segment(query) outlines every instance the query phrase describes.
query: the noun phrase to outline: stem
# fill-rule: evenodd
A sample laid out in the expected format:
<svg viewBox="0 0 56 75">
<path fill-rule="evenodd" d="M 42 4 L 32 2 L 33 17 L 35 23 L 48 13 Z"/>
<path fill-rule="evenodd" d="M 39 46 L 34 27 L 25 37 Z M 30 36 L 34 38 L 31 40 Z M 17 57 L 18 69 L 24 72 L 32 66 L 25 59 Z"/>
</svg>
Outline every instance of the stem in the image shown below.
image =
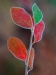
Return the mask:
<svg viewBox="0 0 56 75">
<path fill-rule="evenodd" d="M 26 60 L 25 63 L 25 75 L 28 75 L 28 64 Z"/>
<path fill-rule="evenodd" d="M 30 51 L 32 47 L 32 43 L 33 35 L 33 29 L 34 31 L 33 27 L 31 30 L 31 34 L 30 41 L 29 49 Z"/>
<path fill-rule="evenodd" d="M 33 30 L 34 30 L 32 26 L 31 33 L 30 42 L 28 54 L 28 60 L 29 62 L 30 52 L 32 48 L 32 44 L 33 34 Z"/>
<path fill-rule="evenodd" d="M 28 75 L 28 65 L 30 54 L 30 52 L 32 48 L 32 44 L 33 34 L 34 30 L 32 26 L 31 32 L 30 43 L 29 47 L 28 56 L 27 60 L 25 62 L 25 67 L 26 65 L 25 70 L 25 75 Z"/>
</svg>

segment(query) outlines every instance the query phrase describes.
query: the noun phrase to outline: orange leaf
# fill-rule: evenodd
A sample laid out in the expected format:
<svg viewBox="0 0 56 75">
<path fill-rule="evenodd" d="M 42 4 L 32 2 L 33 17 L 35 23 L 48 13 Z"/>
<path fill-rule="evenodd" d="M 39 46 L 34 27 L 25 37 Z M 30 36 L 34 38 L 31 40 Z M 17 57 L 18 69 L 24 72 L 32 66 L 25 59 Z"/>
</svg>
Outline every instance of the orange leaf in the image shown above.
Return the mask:
<svg viewBox="0 0 56 75">
<path fill-rule="evenodd" d="M 27 53 L 26 48 L 22 41 L 19 39 L 14 37 L 10 37 L 8 40 L 8 47 L 9 49 L 15 57 L 21 60 L 24 60 L 24 62 L 27 58 Z"/>
<path fill-rule="evenodd" d="M 28 64 L 30 68 L 30 69 L 34 69 L 33 68 L 34 56 L 35 55 L 34 48 L 32 48 L 31 52 L 30 50 L 30 55 Z"/>
</svg>

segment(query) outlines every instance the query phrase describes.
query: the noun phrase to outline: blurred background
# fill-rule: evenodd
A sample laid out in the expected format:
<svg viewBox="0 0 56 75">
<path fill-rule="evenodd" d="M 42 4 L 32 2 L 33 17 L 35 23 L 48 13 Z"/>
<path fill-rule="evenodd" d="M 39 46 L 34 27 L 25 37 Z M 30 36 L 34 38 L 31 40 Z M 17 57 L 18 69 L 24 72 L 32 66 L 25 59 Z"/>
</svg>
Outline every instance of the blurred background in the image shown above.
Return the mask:
<svg viewBox="0 0 56 75">
<path fill-rule="evenodd" d="M 0 75 L 25 75 L 25 64 L 24 62 L 17 59 L 9 52 L 7 45 L 7 39 L 10 37 L 16 37 L 22 40 L 26 46 L 28 50 L 30 39 L 30 30 L 28 30 L 21 28 L 13 23 L 12 18 L 11 20 L 10 9 L 12 7 L 23 7 L 32 17 L 32 9 L 31 9 L 33 4 L 36 3 L 39 7 L 43 13 L 43 19 L 45 23 L 45 29 L 44 31 L 42 40 L 39 42 L 34 44 L 33 46 L 35 50 L 35 56 L 33 69 L 30 73 L 29 71 L 29 75 L 56 75 L 56 0 L 0 0 Z"/>
</svg>

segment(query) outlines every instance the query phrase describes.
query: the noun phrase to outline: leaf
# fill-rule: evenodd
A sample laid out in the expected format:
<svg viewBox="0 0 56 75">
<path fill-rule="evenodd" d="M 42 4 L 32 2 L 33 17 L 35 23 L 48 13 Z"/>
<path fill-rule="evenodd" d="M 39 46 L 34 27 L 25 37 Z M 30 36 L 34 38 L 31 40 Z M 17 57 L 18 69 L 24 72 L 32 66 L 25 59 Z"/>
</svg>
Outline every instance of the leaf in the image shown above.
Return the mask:
<svg viewBox="0 0 56 75">
<path fill-rule="evenodd" d="M 30 15 L 22 8 L 18 7 L 12 7 L 11 10 L 11 15 L 13 20 L 18 26 L 29 29 L 32 27 L 32 19 Z"/>
<path fill-rule="evenodd" d="M 10 37 L 8 40 L 8 47 L 12 54 L 17 58 L 21 60 L 24 60 L 24 62 L 27 58 L 27 53 L 26 48 L 22 41 L 19 39 L 14 37 Z"/>
<path fill-rule="evenodd" d="M 40 22 L 43 17 L 43 15 L 41 11 L 36 4 L 35 2 L 33 6 L 32 5 L 32 9 L 34 20 L 35 24 L 39 22 Z"/>
<path fill-rule="evenodd" d="M 42 35 L 45 27 L 45 25 L 43 21 L 39 22 L 39 23 L 35 25 L 34 30 L 34 42 L 33 43 L 40 41 L 42 39 Z"/>
<path fill-rule="evenodd" d="M 31 71 L 33 68 L 34 57 L 35 55 L 34 48 L 32 48 L 31 52 L 30 50 L 30 55 L 28 64 L 30 68 Z"/>
</svg>

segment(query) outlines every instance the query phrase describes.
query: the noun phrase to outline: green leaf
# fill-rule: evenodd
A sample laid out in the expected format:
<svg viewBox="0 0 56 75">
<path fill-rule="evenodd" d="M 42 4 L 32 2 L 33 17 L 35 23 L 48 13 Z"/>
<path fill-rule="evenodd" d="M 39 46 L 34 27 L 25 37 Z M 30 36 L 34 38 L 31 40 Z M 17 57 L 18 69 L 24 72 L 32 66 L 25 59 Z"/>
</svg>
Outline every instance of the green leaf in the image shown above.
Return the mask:
<svg viewBox="0 0 56 75">
<path fill-rule="evenodd" d="M 36 23 L 40 22 L 41 19 L 42 21 L 43 15 L 41 11 L 36 4 L 35 2 L 34 5 L 33 4 L 32 9 L 34 21 Z"/>
</svg>

